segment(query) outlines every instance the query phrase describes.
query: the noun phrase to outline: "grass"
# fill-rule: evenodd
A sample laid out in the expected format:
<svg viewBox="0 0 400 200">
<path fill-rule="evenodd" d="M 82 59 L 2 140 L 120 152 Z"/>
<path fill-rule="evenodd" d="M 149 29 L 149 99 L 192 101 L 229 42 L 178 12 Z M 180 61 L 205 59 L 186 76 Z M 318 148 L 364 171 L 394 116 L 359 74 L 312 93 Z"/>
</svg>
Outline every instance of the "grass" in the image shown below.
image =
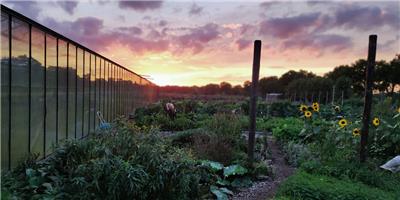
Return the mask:
<svg viewBox="0 0 400 200">
<path fill-rule="evenodd" d="M 290 177 L 282 184 L 277 193 L 277 199 L 285 199 L 285 198 L 298 200 L 302 199 L 319 200 L 382 200 L 393 200 L 400 199 L 398 193 L 386 191 L 378 188 L 374 188 L 358 182 L 341 180 L 331 177 L 320 175 L 314 175 L 300 170 L 294 175 Z"/>
</svg>

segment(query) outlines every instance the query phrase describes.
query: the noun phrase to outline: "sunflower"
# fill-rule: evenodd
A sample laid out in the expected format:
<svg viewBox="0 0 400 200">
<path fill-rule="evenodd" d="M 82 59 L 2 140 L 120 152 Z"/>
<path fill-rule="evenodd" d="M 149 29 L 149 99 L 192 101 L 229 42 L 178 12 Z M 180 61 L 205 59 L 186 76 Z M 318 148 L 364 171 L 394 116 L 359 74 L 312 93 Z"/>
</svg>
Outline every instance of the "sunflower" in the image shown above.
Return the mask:
<svg viewBox="0 0 400 200">
<path fill-rule="evenodd" d="M 353 130 L 353 136 L 356 137 L 356 136 L 360 136 L 360 132 L 361 133 L 360 129 L 356 128 L 354 129 Z"/>
<path fill-rule="evenodd" d="M 398 111 L 399 114 L 400 112 L 400 106 L 397 111 Z"/>
<path fill-rule="evenodd" d="M 304 114 L 304 115 L 306 118 L 310 118 L 312 115 L 313 114 L 309 111 L 305 111 Z"/>
<path fill-rule="evenodd" d="M 341 121 L 340 119 L 338 123 L 341 128 L 345 128 L 343 127 L 347 126 L 348 123 L 346 119 L 341 119 Z"/>
<path fill-rule="evenodd" d="M 375 117 L 372 121 L 372 123 L 375 127 L 379 126 L 380 122 L 379 118 Z"/>
<path fill-rule="evenodd" d="M 299 109 L 300 111 L 304 112 L 308 110 L 308 107 L 307 106 L 302 104 Z"/>
<path fill-rule="evenodd" d="M 340 112 L 340 107 L 339 106 L 335 106 L 334 109 L 336 112 Z"/>
<path fill-rule="evenodd" d="M 315 101 L 312 105 L 312 109 L 316 112 L 319 112 L 319 108 L 320 108 L 319 104 L 316 102 Z"/>
</svg>

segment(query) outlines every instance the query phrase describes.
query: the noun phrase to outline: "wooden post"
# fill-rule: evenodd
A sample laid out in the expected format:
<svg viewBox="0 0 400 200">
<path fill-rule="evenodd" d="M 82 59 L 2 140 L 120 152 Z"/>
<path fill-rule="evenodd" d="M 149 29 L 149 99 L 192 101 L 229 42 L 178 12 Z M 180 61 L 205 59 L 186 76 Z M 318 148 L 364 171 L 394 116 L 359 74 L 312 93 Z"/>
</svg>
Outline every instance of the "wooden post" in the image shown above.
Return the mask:
<svg viewBox="0 0 400 200">
<path fill-rule="evenodd" d="M 364 102 L 364 106 L 363 117 L 362 122 L 363 124 L 361 132 L 360 159 L 361 162 L 365 162 L 365 161 L 367 157 L 367 143 L 369 128 L 372 103 L 372 94 L 373 76 L 375 64 L 376 51 L 377 41 L 377 35 L 370 35 L 369 38 L 368 57 L 368 61 L 366 71 L 365 91 Z"/>
<path fill-rule="evenodd" d="M 248 139 L 248 163 L 251 168 L 253 166 L 254 154 L 255 133 L 256 125 L 256 112 L 257 98 L 257 94 L 259 75 L 260 64 L 261 52 L 261 40 L 257 40 L 255 41 L 254 42 L 254 50 L 253 63 L 252 76 L 251 89 L 250 110 L 250 127 Z"/>
<path fill-rule="evenodd" d="M 330 104 L 334 105 L 335 91 L 335 84 L 332 89 L 332 103 Z"/>
</svg>

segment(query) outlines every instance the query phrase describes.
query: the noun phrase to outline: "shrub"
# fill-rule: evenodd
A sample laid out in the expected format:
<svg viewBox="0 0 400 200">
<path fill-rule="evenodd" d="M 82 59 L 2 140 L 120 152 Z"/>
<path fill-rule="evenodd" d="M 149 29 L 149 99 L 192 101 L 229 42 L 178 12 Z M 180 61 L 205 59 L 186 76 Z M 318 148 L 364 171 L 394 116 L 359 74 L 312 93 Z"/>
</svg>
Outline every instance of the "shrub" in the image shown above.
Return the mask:
<svg viewBox="0 0 400 200">
<path fill-rule="evenodd" d="M 304 128 L 304 124 L 300 119 L 294 118 L 284 118 L 284 119 L 277 121 L 276 125 L 275 126 L 272 130 L 272 134 L 276 137 L 278 141 L 283 142 L 291 141 L 292 140 L 296 141 L 300 139 L 299 136 L 300 131 Z"/>
<path fill-rule="evenodd" d="M 284 145 L 284 149 L 283 149 L 285 153 L 285 157 L 289 164 L 293 166 L 298 166 L 302 163 L 309 160 L 313 159 L 312 153 L 310 151 L 306 145 L 300 143 L 296 143 L 292 141 L 289 141 L 288 143 Z"/>
<path fill-rule="evenodd" d="M 277 197 L 288 197 L 291 199 L 297 199 L 334 200 L 355 200 L 353 199 L 362 200 L 371 200 L 369 199 L 384 200 L 395 199 L 395 194 L 391 192 L 384 191 L 376 188 L 373 188 L 363 184 L 355 182 L 340 180 L 326 176 L 314 175 L 309 174 L 303 171 L 298 171 L 296 174 L 290 177 L 282 184 L 277 193 Z"/>
<path fill-rule="evenodd" d="M 167 144 L 157 136 L 151 133 L 140 133 L 128 128 L 119 128 L 115 134 L 106 133 L 102 135 L 92 135 L 85 140 L 77 141 L 67 141 L 65 145 L 56 149 L 52 156 L 42 161 L 36 162 L 29 159 L 14 170 L 2 176 L 2 188 L 7 195 L 23 199 L 31 198 L 38 199 L 52 198 L 59 199 L 191 199 L 199 197 L 203 186 L 208 191 L 208 183 L 200 184 L 204 175 L 203 171 L 192 158 L 190 154 Z"/>
</svg>

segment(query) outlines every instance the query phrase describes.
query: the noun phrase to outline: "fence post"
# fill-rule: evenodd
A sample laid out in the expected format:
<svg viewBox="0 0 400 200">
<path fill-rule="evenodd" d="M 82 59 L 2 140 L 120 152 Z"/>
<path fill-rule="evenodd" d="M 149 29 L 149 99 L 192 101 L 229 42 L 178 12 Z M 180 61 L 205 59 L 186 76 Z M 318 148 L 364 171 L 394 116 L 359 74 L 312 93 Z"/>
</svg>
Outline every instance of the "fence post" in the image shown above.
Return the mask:
<svg viewBox="0 0 400 200">
<path fill-rule="evenodd" d="M 372 94 L 373 76 L 375 64 L 376 51 L 377 39 L 377 35 L 370 35 L 369 38 L 368 56 L 368 60 L 366 72 L 365 88 L 364 105 L 363 118 L 362 120 L 363 124 L 361 134 L 360 157 L 360 161 L 364 163 L 367 157 L 366 152 L 367 148 L 367 142 L 369 129 L 371 110 L 372 102 Z"/>
<path fill-rule="evenodd" d="M 254 42 L 253 68 L 252 71 L 251 94 L 250 105 L 250 126 L 248 138 L 248 163 L 251 168 L 253 166 L 254 152 L 255 133 L 256 125 L 256 112 L 257 98 L 257 94 L 259 75 L 260 64 L 261 52 L 261 40 L 257 40 Z"/>
<path fill-rule="evenodd" d="M 321 103 L 321 91 L 319 91 L 318 96 L 318 103 L 322 104 Z"/>
<path fill-rule="evenodd" d="M 312 91 L 311 99 L 311 103 L 315 102 L 314 101 L 314 93 Z"/>
<path fill-rule="evenodd" d="M 344 92 L 342 89 L 341 96 L 341 105 L 343 108 L 344 100 Z"/>
<path fill-rule="evenodd" d="M 327 90 L 326 95 L 325 102 L 326 100 L 325 104 L 328 105 L 329 99 L 329 92 Z"/>
</svg>

